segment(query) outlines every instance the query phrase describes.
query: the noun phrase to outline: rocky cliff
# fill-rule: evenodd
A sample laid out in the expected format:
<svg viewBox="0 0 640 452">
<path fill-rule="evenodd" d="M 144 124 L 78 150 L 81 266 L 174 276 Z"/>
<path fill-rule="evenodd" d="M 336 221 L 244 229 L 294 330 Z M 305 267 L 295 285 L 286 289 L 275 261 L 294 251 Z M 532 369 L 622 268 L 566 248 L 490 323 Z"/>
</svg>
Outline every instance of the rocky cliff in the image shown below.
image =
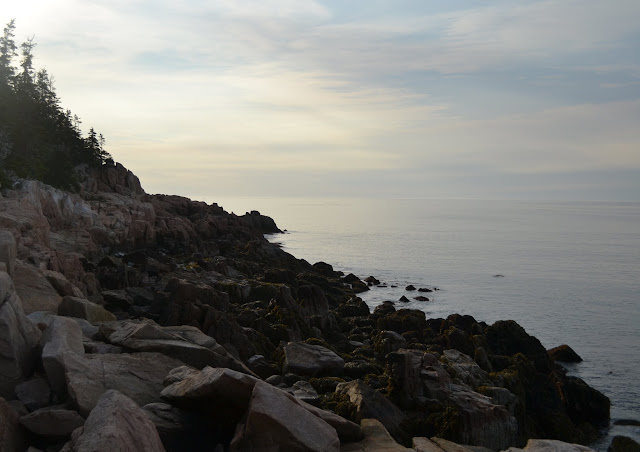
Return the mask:
<svg viewBox="0 0 640 452">
<path fill-rule="evenodd" d="M 176 196 L 145 194 L 137 177 L 119 164 L 97 170 L 79 169 L 83 188 L 78 194 L 67 193 L 35 181 L 22 180 L 1 192 L 0 205 L 0 450 L 107 450 L 298 450 L 427 450 L 440 451 L 463 447 L 446 440 L 497 450 L 526 445 L 528 438 L 547 438 L 583 444 L 594 439 L 609 419 L 609 399 L 578 379 L 568 376 L 539 343 L 512 320 L 487 325 L 468 316 L 453 315 L 445 319 L 427 319 L 423 312 L 397 308 L 387 301 L 372 312 L 355 293 L 367 284 L 350 274 L 347 278 L 327 264 L 300 261 L 264 239 L 263 233 L 279 231 L 273 220 L 254 212 L 239 218 L 218 207 Z"/>
</svg>

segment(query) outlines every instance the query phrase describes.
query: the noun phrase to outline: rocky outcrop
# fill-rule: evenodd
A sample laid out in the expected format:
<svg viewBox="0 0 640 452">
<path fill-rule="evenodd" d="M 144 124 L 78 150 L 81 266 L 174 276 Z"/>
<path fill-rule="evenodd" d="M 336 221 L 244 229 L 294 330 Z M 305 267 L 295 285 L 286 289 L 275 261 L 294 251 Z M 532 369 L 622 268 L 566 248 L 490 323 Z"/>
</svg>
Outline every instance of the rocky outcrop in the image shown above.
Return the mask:
<svg viewBox="0 0 640 452">
<path fill-rule="evenodd" d="M 237 450 L 268 447 L 306 450 L 320 447 L 347 450 L 401 450 L 416 437 L 431 437 L 428 446 L 453 451 L 486 446 L 495 449 L 524 444 L 529 437 L 549 437 L 574 442 L 588 442 L 609 417 L 609 400 L 555 363 L 540 343 L 512 320 L 488 325 L 463 314 L 435 320 L 416 310 L 395 308 L 392 302 L 381 303 L 373 312 L 355 293 L 380 283 L 376 278 L 345 277 L 328 264 L 300 261 L 264 239 L 262 232 L 275 226 L 256 213 L 244 218 L 225 212 L 220 207 L 175 196 L 145 194 L 136 177 L 119 164 L 84 170 L 80 194 L 69 194 L 34 181 L 20 181 L 11 189 L 4 189 L 0 204 L 0 331 L 0 395 L 7 397 L 29 426 L 28 445 L 59 450 L 61 439 L 49 436 L 45 423 L 68 435 L 68 420 L 94 416 L 103 395 L 113 388 L 146 409 L 167 450 L 195 449 L 227 450 L 232 439 Z M 87 425 L 73 434 L 67 450 L 77 450 L 89 430 Z M 387 426 L 364 419 L 375 416 Z M 362 439 L 361 419 L 369 434 Z M 308 442 L 320 431 L 322 440 Z M 1 269 L 13 270 L 13 279 Z"/>
<path fill-rule="evenodd" d="M 64 409 L 46 409 L 40 409 L 21 417 L 19 422 L 28 430 L 37 435 L 56 438 L 59 437 L 69 437 L 74 430 L 84 425 L 85 420 L 75 411 Z"/>
<path fill-rule="evenodd" d="M 93 452 L 109 450 L 116 450 L 124 452 L 161 452 L 165 451 L 155 426 L 149 419 L 145 413 L 134 401 L 115 390 L 109 390 L 103 394 L 97 402 L 96 406 L 88 417 L 83 427 L 75 431 L 71 441 L 64 446 L 63 451 L 68 452 Z"/>
<path fill-rule="evenodd" d="M 364 434 L 364 439 L 358 442 L 344 445 L 340 448 L 340 452 L 409 452 L 414 450 L 406 448 L 399 444 L 394 440 L 381 422 L 375 419 L 363 419 L 361 423 Z"/>
</svg>

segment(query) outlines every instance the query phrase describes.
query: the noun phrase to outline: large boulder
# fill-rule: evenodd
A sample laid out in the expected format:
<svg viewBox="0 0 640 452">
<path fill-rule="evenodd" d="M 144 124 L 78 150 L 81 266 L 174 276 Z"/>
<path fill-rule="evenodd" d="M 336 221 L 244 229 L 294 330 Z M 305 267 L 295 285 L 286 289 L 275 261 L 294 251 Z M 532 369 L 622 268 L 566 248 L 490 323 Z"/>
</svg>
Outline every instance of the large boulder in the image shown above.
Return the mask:
<svg viewBox="0 0 640 452">
<path fill-rule="evenodd" d="M 260 381 L 255 384 L 246 418 L 239 426 L 230 447 L 231 451 L 268 451 L 275 450 L 331 452 L 340 450 L 340 443 L 336 430 L 321 419 L 313 415 L 290 399 L 281 391 L 266 383 Z"/>
<path fill-rule="evenodd" d="M 248 406 L 255 384 L 260 380 L 256 378 L 230 369 L 206 367 L 197 373 L 186 369 L 179 380 L 174 382 L 162 390 L 161 396 L 175 406 L 191 409 L 205 409 L 224 418 L 230 422 L 238 422 Z"/>
<path fill-rule="evenodd" d="M 405 414 L 387 398 L 383 395 L 377 392 L 360 380 L 355 380 L 351 382 L 337 384 L 336 393 L 345 394 L 349 397 L 350 402 L 356 406 L 356 420 L 361 421 L 362 419 L 371 418 L 379 420 L 385 427 L 385 428 L 393 433 L 400 431 L 400 427 L 405 418 Z"/>
<path fill-rule="evenodd" d="M 68 383 L 68 393 L 81 415 L 87 416 L 95 406 L 101 396 L 110 389 L 115 389 L 129 397 L 140 405 L 161 401 L 160 396 L 163 386 L 163 380 L 169 373 L 171 369 L 182 366 L 182 362 L 158 353 L 145 353 L 123 354 L 105 354 L 87 355 L 83 357 L 72 354 L 65 360 L 65 376 Z"/>
<path fill-rule="evenodd" d="M 177 359 L 195 368 L 201 369 L 207 366 L 216 367 L 227 367 L 248 374 L 253 374 L 247 367 L 231 355 L 212 338 L 206 335 L 194 327 L 185 326 L 169 327 L 164 328 L 150 322 L 122 321 L 110 326 L 115 329 L 108 337 L 109 342 L 127 349 L 143 352 L 158 352 Z"/>
<path fill-rule="evenodd" d="M 11 279 L 6 272 L 0 272 L 0 397 L 15 398 L 14 388 L 32 372 L 37 360 L 36 347 L 40 338 L 41 334 L 35 323 L 25 316 L 21 302 L 15 290 Z"/>
<path fill-rule="evenodd" d="M 73 296 L 65 296 L 62 300 L 58 308 L 58 315 L 84 319 L 92 323 L 111 321 L 116 321 L 116 316 L 99 305 L 88 300 Z"/>
<path fill-rule="evenodd" d="M 154 425 L 143 410 L 131 399 L 115 390 L 109 390 L 102 395 L 86 421 L 84 427 L 73 433 L 72 441 L 66 445 L 63 451 L 74 452 L 96 452 L 110 450 L 115 450 L 123 452 L 161 452 L 165 451 L 157 431 Z"/>
<path fill-rule="evenodd" d="M 24 311 L 27 314 L 38 311 L 44 311 L 57 312 L 60 303 L 62 299 L 57 290 L 54 288 L 45 275 L 40 269 L 27 264 L 20 261 L 16 261 L 16 266 L 13 278 L 15 289 L 23 303 Z"/>
<path fill-rule="evenodd" d="M 151 403 L 142 407 L 155 426 L 167 452 L 178 452 L 190 450 L 206 450 L 217 442 L 216 433 L 211 424 L 206 416 L 202 416 L 197 412 L 193 412 L 175 407 L 165 403 Z"/>
<path fill-rule="evenodd" d="M 55 393 L 64 394 L 67 388 L 67 383 L 65 379 L 65 374 L 66 366 L 65 361 L 73 355 L 83 356 L 85 352 L 83 342 L 83 335 L 82 330 L 76 321 L 70 318 L 55 316 L 44 333 L 41 341 L 43 345 L 42 358 L 42 362 L 51 388 Z"/>
<path fill-rule="evenodd" d="M 12 233 L 6 230 L 0 230 L 0 263 L 4 263 L 6 265 L 7 271 L 10 276 L 13 276 L 14 271 L 15 267 L 17 252 L 17 248 L 16 241 Z"/>
<path fill-rule="evenodd" d="M 299 375 L 314 376 L 324 376 L 329 375 L 333 376 L 342 374 L 344 367 L 344 360 L 334 352 L 320 345 L 313 345 L 296 342 L 290 342 L 284 346 L 285 361 L 284 362 L 284 373 L 294 373 Z"/>
<path fill-rule="evenodd" d="M 613 438 L 606 452 L 640 452 L 640 444 L 628 437 L 618 435 Z"/>
<path fill-rule="evenodd" d="M 582 358 L 569 346 L 565 344 L 547 350 L 547 352 L 553 361 L 568 363 L 575 363 L 582 362 Z"/>
</svg>

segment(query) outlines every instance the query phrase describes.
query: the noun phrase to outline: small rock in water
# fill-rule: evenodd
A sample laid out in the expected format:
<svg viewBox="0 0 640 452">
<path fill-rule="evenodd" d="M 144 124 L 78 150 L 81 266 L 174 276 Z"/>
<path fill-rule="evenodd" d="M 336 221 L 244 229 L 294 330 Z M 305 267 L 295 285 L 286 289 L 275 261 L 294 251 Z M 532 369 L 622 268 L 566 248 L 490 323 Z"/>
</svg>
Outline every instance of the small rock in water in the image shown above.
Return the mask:
<svg viewBox="0 0 640 452">
<path fill-rule="evenodd" d="M 420 288 L 419 287 L 418 292 L 424 292 L 426 293 L 433 292 L 433 290 L 428 288 Z"/>
<path fill-rule="evenodd" d="M 502 274 L 496 274 L 492 276 L 495 278 L 500 278 L 505 276 Z"/>
<path fill-rule="evenodd" d="M 628 437 L 624 436 L 615 436 L 607 450 L 609 452 L 640 452 L 640 445 L 632 439 Z"/>
<path fill-rule="evenodd" d="M 379 285 L 380 283 L 380 281 L 373 276 L 370 276 L 364 279 L 364 281 L 369 285 Z"/>
<path fill-rule="evenodd" d="M 393 288 L 397 288 L 397 285 L 392 285 L 389 287 Z"/>
<path fill-rule="evenodd" d="M 399 300 L 399 301 L 404 302 L 410 302 L 410 301 L 406 296 L 402 296 Z"/>
<path fill-rule="evenodd" d="M 412 291 L 416 290 L 415 286 L 411 285 L 409 285 L 404 289 L 408 291 Z"/>
<path fill-rule="evenodd" d="M 385 284 L 380 284 L 376 286 L 379 288 L 385 288 L 389 287 Z"/>
<path fill-rule="evenodd" d="M 632 419 L 619 419 L 614 422 L 614 425 L 627 426 L 640 426 L 640 420 Z"/>
<path fill-rule="evenodd" d="M 421 296 L 414 297 L 415 300 L 420 301 L 430 301 L 430 299 L 426 297 L 422 296 Z"/>
<path fill-rule="evenodd" d="M 581 357 L 572 349 L 568 345 L 564 344 L 557 347 L 548 350 L 547 352 L 551 358 L 555 361 L 563 362 L 568 363 L 577 363 L 583 361 Z"/>
</svg>

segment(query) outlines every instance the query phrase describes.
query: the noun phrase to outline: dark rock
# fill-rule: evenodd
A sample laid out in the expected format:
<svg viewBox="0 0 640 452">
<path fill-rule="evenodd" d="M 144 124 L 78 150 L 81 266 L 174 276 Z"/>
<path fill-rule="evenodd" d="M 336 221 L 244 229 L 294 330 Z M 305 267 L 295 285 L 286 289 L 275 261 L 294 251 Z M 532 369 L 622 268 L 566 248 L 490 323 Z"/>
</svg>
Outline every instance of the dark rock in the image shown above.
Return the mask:
<svg viewBox="0 0 640 452">
<path fill-rule="evenodd" d="M 550 357 L 555 361 L 563 362 L 568 363 L 577 363 L 583 361 L 581 357 L 570 347 L 565 344 L 557 347 L 552 348 L 547 351 Z"/>
<path fill-rule="evenodd" d="M 380 285 L 380 281 L 373 276 L 370 276 L 364 279 L 364 280 L 369 286 L 373 285 L 377 286 Z"/>
<path fill-rule="evenodd" d="M 613 422 L 614 425 L 631 426 L 640 426 L 640 420 L 632 419 L 619 419 Z"/>
<path fill-rule="evenodd" d="M 414 297 L 415 300 L 420 301 L 430 301 L 430 299 L 426 297 L 422 296 L 421 296 Z"/>
<path fill-rule="evenodd" d="M 58 314 L 62 316 L 74 317 L 84 319 L 92 323 L 117 320 L 113 314 L 102 307 L 85 299 L 72 296 L 65 296 L 62 300 L 58 308 Z"/>
<path fill-rule="evenodd" d="M 409 286 L 406 286 L 405 290 L 410 291 L 415 291 L 416 289 L 416 287 L 412 285 L 407 285 Z"/>
<path fill-rule="evenodd" d="M 51 397 L 51 393 L 49 385 L 46 379 L 41 377 L 35 377 L 16 386 L 15 391 L 18 398 L 30 412 L 49 405 Z"/>
<path fill-rule="evenodd" d="M 0 397 L 0 450 L 8 452 L 19 451 L 25 450 L 27 446 L 24 429 L 19 422 L 20 416 L 10 404 L 6 402 L 4 398 Z"/>
<path fill-rule="evenodd" d="M 271 376 L 277 373 L 277 369 L 267 361 L 263 355 L 254 355 L 248 359 L 246 363 L 247 367 L 262 379 L 266 379 Z"/>
<path fill-rule="evenodd" d="M 216 431 L 215 426 L 210 425 L 206 417 L 201 416 L 196 412 L 192 412 L 175 407 L 165 403 L 152 403 L 144 406 L 142 408 L 153 423 L 167 452 L 179 452 L 187 450 L 206 450 L 219 439 Z"/>
<path fill-rule="evenodd" d="M 331 265 L 324 262 L 318 262 L 312 265 L 313 268 L 320 273 L 329 276 L 333 276 L 334 274 L 334 270 L 332 266 Z"/>
<path fill-rule="evenodd" d="M 418 292 L 422 292 L 427 293 L 433 292 L 433 290 L 428 288 L 420 288 L 419 287 Z"/>
<path fill-rule="evenodd" d="M 360 317 L 367 316 L 371 313 L 368 306 L 361 298 L 355 297 L 350 299 L 345 303 L 339 305 L 336 311 L 341 317 Z"/>
<path fill-rule="evenodd" d="M 628 437 L 622 436 L 615 436 L 612 440 L 606 452 L 640 452 L 640 444 Z"/>
<path fill-rule="evenodd" d="M 406 303 L 411 301 L 407 298 L 407 297 L 403 295 L 399 300 L 400 302 L 404 302 Z"/>
</svg>

